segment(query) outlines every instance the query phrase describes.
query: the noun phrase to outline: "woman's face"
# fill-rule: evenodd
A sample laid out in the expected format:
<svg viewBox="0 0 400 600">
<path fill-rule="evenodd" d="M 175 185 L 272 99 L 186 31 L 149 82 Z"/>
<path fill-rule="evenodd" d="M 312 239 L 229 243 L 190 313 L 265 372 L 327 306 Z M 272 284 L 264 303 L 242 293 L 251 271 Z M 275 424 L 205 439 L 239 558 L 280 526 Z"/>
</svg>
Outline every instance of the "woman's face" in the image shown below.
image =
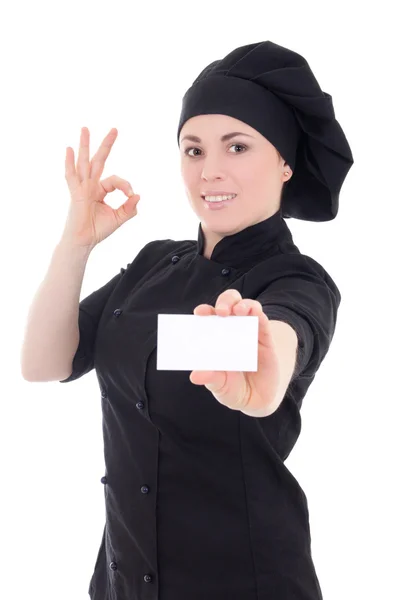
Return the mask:
<svg viewBox="0 0 400 600">
<path fill-rule="evenodd" d="M 282 159 L 274 146 L 255 129 L 241 121 L 226 115 L 214 114 L 207 114 L 194 117 L 185 122 L 180 133 L 181 172 L 186 192 L 192 208 L 201 222 L 206 242 L 204 256 L 210 256 L 216 243 L 226 235 L 231 235 L 251 225 L 262 221 L 276 213 L 280 206 L 280 200 L 283 183 L 289 179 L 292 173 L 288 164 Z M 211 210 L 201 194 L 209 190 L 238 194 L 235 199 L 219 210 Z M 224 136 L 233 132 L 242 132 L 226 140 L 220 140 Z M 189 135 L 196 136 L 198 140 L 182 139 Z"/>
</svg>

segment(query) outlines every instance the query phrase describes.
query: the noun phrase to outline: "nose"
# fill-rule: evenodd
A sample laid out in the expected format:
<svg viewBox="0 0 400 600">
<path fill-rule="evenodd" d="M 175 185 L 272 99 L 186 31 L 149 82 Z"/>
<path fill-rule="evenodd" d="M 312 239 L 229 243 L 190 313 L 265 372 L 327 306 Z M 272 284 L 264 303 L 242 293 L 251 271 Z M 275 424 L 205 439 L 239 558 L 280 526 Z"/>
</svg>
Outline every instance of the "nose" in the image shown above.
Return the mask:
<svg viewBox="0 0 400 600">
<path fill-rule="evenodd" d="M 206 181 L 223 180 L 224 176 L 221 167 L 215 162 L 208 161 L 203 164 L 202 172 L 201 175 L 202 179 Z"/>
</svg>

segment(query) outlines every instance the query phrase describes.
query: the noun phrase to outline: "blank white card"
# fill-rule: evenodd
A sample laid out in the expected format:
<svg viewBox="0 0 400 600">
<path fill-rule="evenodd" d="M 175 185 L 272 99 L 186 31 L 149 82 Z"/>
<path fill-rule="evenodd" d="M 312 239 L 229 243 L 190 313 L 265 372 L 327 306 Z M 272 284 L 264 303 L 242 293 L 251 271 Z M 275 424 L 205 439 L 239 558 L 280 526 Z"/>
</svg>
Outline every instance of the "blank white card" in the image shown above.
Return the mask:
<svg viewBox="0 0 400 600">
<path fill-rule="evenodd" d="M 238 316 L 234 315 L 224 317 L 217 315 L 158 314 L 157 345 L 157 370 L 197 370 L 210 371 L 257 371 L 258 361 L 258 316 Z"/>
</svg>

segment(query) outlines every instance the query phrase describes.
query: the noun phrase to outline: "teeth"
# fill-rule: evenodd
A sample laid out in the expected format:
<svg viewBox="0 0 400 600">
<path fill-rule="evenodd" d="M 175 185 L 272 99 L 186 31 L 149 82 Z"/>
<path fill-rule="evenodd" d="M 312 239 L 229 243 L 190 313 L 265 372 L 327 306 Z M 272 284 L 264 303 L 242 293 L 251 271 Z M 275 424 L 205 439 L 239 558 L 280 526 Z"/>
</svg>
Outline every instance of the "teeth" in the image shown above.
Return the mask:
<svg viewBox="0 0 400 600">
<path fill-rule="evenodd" d="M 211 202 L 222 202 L 220 201 L 231 199 L 235 197 L 237 195 L 235 194 L 231 194 L 233 195 L 214 196 L 204 196 L 205 200 Z"/>
</svg>

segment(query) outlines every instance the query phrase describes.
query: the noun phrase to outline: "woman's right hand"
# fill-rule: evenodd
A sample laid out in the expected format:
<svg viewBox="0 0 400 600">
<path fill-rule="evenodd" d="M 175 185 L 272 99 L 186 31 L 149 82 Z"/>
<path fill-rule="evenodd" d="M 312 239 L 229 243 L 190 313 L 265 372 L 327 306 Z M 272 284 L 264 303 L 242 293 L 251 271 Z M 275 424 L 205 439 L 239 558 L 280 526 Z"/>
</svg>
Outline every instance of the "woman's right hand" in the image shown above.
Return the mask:
<svg viewBox="0 0 400 600">
<path fill-rule="evenodd" d="M 124 223 L 137 214 L 137 204 L 140 199 L 140 195 L 134 194 L 128 181 L 114 175 L 100 181 L 104 166 L 118 133 L 117 129 L 113 128 L 104 139 L 96 154 L 89 162 L 89 130 L 83 126 L 81 133 L 79 153 L 76 168 L 74 162 L 74 152 L 72 148 L 67 147 L 65 163 L 65 175 L 71 196 L 71 204 L 63 236 L 76 245 L 92 249 L 97 244 L 106 238 Z M 114 209 L 104 202 L 105 196 L 116 189 L 123 191 L 128 198 L 118 209 Z"/>
</svg>

